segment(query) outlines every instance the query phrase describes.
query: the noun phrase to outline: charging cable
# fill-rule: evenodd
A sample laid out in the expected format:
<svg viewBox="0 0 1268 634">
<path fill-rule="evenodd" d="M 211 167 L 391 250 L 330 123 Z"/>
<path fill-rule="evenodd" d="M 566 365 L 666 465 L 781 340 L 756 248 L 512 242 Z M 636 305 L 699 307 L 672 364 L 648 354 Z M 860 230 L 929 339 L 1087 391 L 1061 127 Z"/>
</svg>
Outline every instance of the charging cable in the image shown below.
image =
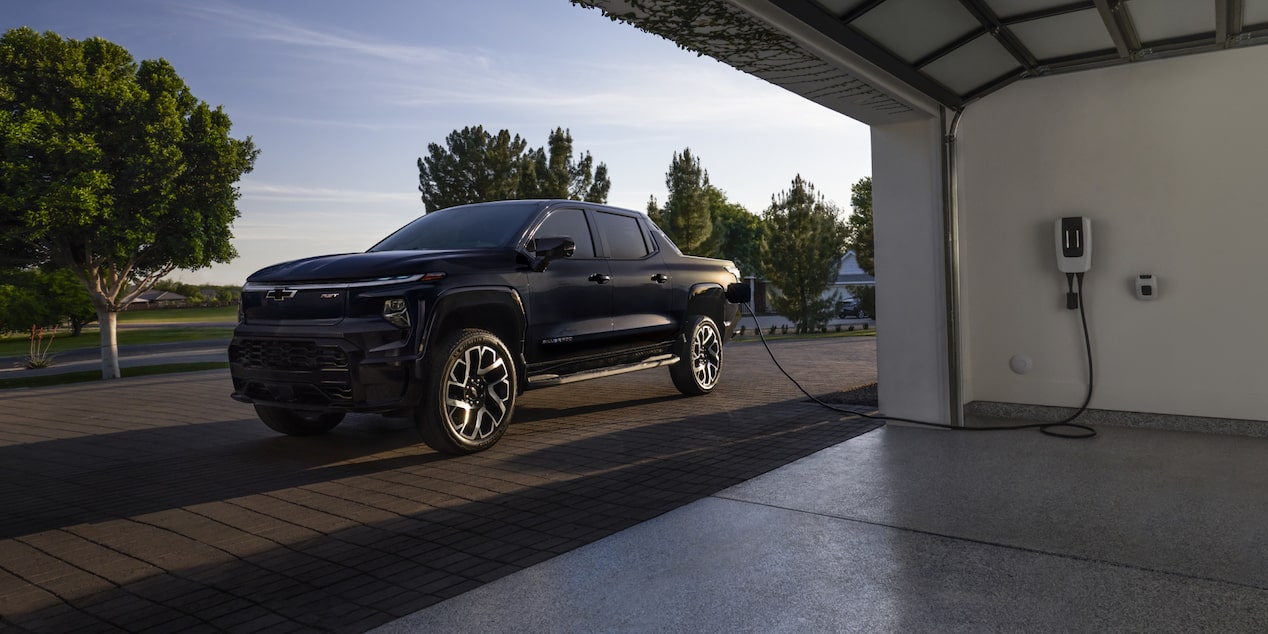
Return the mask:
<svg viewBox="0 0 1268 634">
<path fill-rule="evenodd" d="M 1093 383 L 1091 347 L 1083 301 L 1079 301 L 1082 295 L 1083 273 L 1077 273 L 1078 289 L 1076 296 L 1071 279 L 1071 294 L 1076 302 L 1080 312 L 1088 363 L 1088 390 L 1084 402 L 1074 414 L 1058 422 L 985 427 L 971 426 L 957 426 L 878 414 L 869 414 L 839 407 L 823 401 L 811 394 L 793 377 L 788 373 L 775 356 L 763 334 L 752 307 L 746 302 L 744 306 L 755 321 L 757 333 L 773 363 L 788 380 L 804 395 L 812 401 L 830 410 L 852 416 L 881 421 L 898 421 L 918 425 L 957 431 L 1000 431 L 1030 429 L 1037 429 L 1042 433 L 1051 436 L 1070 439 L 1082 439 L 1095 437 L 1097 433 L 1092 427 L 1072 422 L 1086 411 L 1092 397 Z"/>
</svg>

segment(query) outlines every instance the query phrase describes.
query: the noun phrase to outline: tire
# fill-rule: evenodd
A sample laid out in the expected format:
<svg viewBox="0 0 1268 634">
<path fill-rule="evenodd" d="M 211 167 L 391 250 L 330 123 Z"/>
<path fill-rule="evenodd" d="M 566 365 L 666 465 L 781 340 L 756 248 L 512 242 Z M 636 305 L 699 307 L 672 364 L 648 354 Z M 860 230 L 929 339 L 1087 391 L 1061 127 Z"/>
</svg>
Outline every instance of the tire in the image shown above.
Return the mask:
<svg viewBox="0 0 1268 634">
<path fill-rule="evenodd" d="M 458 455 L 482 451 L 494 445 L 505 432 L 512 418 L 517 390 L 517 379 L 513 359 L 504 343 L 491 333 L 481 330 L 467 329 L 455 333 L 436 348 L 430 360 L 426 391 L 422 401 L 416 410 L 416 422 L 425 444 L 439 452 Z"/>
<path fill-rule="evenodd" d="M 304 411 L 271 406 L 255 405 L 256 414 L 268 427 L 280 433 L 292 436 L 311 436 L 323 434 L 334 428 L 343 420 L 345 413 L 340 411 Z"/>
<path fill-rule="evenodd" d="M 721 333 L 713 320 L 706 316 L 700 315 L 693 318 L 685 335 L 678 343 L 676 352 L 680 358 L 679 362 L 669 367 L 671 377 L 676 388 L 681 392 L 688 395 L 701 395 L 709 393 L 716 387 L 722 368 L 723 354 Z"/>
</svg>

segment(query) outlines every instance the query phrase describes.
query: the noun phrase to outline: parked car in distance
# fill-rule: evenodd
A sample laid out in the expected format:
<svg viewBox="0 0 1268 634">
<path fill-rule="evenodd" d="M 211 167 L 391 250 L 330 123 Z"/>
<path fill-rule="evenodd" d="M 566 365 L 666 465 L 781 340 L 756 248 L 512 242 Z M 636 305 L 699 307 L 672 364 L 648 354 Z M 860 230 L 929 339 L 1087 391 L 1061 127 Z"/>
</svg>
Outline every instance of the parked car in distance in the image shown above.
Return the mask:
<svg viewBox="0 0 1268 634">
<path fill-rule="evenodd" d="M 656 225 L 640 212 L 569 200 L 521 200 L 466 205 L 432 212 L 410 223 L 365 252 L 307 258 L 269 266 L 251 275 L 242 290 L 240 317 L 229 350 L 234 399 L 253 404 L 262 422 L 280 433 L 299 436 L 327 433 L 351 411 L 412 415 L 425 443 L 441 452 L 459 454 L 485 450 L 497 442 L 512 420 L 516 399 L 524 390 L 666 366 L 673 383 L 683 394 L 700 395 L 713 391 L 722 375 L 723 349 L 735 329 L 740 304 L 749 301 L 749 291 L 732 262 L 684 255 Z"/>
<path fill-rule="evenodd" d="M 840 318 L 858 318 L 865 319 L 869 317 L 868 313 L 862 308 L 859 301 L 854 298 L 848 298 L 837 302 L 837 316 Z"/>
</svg>

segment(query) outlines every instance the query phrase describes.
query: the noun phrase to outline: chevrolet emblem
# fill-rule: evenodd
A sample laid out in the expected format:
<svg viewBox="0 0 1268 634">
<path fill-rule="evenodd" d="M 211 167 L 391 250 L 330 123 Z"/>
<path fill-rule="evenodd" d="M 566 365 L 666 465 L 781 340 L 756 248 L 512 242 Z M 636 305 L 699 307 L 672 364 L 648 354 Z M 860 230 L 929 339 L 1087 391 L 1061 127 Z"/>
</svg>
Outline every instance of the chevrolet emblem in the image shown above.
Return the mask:
<svg viewBox="0 0 1268 634">
<path fill-rule="evenodd" d="M 276 288 L 266 293 L 264 297 L 277 301 L 282 301 L 294 297 L 297 291 L 294 289 Z"/>
</svg>

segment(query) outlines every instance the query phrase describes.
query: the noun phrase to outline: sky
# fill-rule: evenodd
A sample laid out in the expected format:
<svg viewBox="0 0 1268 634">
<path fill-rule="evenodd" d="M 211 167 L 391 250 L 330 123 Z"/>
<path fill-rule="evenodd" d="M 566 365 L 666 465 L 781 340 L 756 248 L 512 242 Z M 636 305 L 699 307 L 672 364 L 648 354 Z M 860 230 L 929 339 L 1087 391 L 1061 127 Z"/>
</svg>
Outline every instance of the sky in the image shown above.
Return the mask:
<svg viewBox="0 0 1268 634">
<path fill-rule="evenodd" d="M 240 256 L 230 263 L 171 274 L 170 279 L 199 284 L 241 284 L 252 271 L 277 262 L 314 255 L 362 251 L 423 213 L 416 160 L 455 129 L 477 125 L 521 135 L 532 148 L 546 145 L 548 132 L 560 126 L 572 132 L 575 156 L 586 150 L 607 166 L 612 183 L 608 204 L 643 211 L 650 196 L 666 199 L 665 174 L 674 153 L 689 147 L 727 198 L 758 214 L 800 174 L 848 214 L 851 185 L 871 173 L 868 127 L 769 83 L 565 0 L 238 0 L 0 0 L 0 28 L 29 27 L 75 39 L 99 36 L 127 48 L 137 60 L 166 58 L 199 99 L 226 109 L 236 138 L 251 137 L 261 152 L 253 172 L 241 179 L 234 244 Z"/>
</svg>

